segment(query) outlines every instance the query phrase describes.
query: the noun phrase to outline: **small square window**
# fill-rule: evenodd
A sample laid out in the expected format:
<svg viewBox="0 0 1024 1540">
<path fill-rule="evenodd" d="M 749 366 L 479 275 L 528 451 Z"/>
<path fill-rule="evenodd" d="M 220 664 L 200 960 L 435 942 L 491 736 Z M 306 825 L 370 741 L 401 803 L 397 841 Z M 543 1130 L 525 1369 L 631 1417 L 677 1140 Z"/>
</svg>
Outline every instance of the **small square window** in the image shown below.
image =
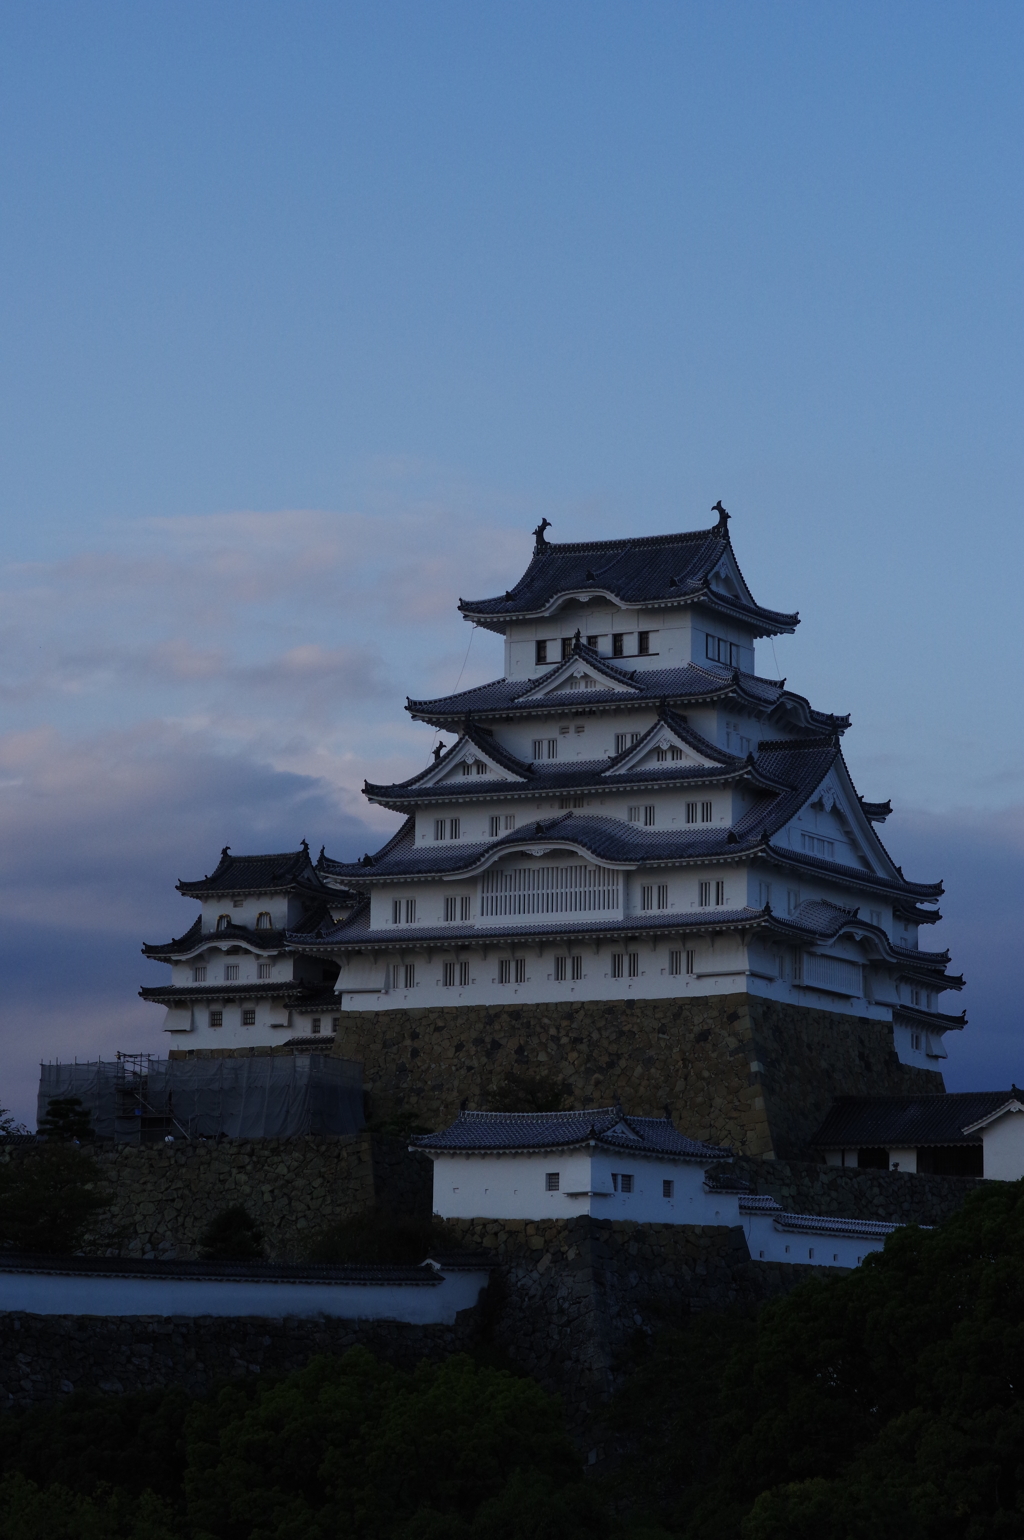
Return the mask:
<svg viewBox="0 0 1024 1540">
<path fill-rule="evenodd" d="M 259 962 L 257 966 L 257 976 L 259 980 L 268 980 L 272 979 L 273 963 L 264 961 L 266 962 Z"/>
<path fill-rule="evenodd" d="M 237 964 L 226 964 L 224 970 L 224 975 L 225 981 L 237 981 L 239 977 L 239 965 Z"/>
<path fill-rule="evenodd" d="M 620 1188 L 623 1193 L 631 1193 L 634 1189 L 634 1178 L 633 1174 L 623 1173 L 620 1176 Z"/>
<path fill-rule="evenodd" d="M 559 1191 L 560 1185 L 560 1172 L 548 1172 L 545 1176 L 545 1189 L 550 1192 L 554 1192 Z"/>
<path fill-rule="evenodd" d="M 220 1009 L 211 1009 L 209 1013 L 209 1024 L 211 1028 L 220 1028 L 223 1024 L 223 1011 Z"/>
<path fill-rule="evenodd" d="M 662 1185 L 663 1197 L 667 1199 L 672 1199 L 674 1195 L 674 1181 L 669 1179 L 663 1179 Z"/>
<path fill-rule="evenodd" d="M 242 1010 L 242 1026 L 254 1026 L 256 1023 L 256 1012 L 254 1008 L 246 1008 Z"/>
</svg>

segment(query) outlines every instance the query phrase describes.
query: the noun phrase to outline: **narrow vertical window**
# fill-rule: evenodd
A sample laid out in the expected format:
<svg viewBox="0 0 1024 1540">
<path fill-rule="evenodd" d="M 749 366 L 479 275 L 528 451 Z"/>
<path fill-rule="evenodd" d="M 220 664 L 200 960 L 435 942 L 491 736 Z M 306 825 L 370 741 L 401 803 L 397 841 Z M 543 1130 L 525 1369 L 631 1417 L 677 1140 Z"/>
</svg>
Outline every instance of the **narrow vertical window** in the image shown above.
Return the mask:
<svg viewBox="0 0 1024 1540">
<path fill-rule="evenodd" d="M 453 922 L 456 918 L 456 913 L 457 899 L 453 896 L 447 896 L 444 901 L 444 918 L 445 922 Z"/>
<path fill-rule="evenodd" d="M 558 750 L 558 742 L 557 738 L 552 738 L 547 740 L 547 755 L 548 759 L 556 759 Z"/>
<path fill-rule="evenodd" d="M 641 656 L 650 654 L 650 631 L 642 631 L 638 633 L 638 652 Z"/>
<path fill-rule="evenodd" d="M 701 823 L 710 823 L 713 819 L 713 805 L 711 801 L 704 801 L 701 805 Z"/>
<path fill-rule="evenodd" d="M 639 742 L 642 736 L 641 732 L 632 732 L 630 735 L 630 740 L 632 746 Z"/>
<path fill-rule="evenodd" d="M 442 978 L 443 987 L 454 987 L 456 975 L 456 965 L 453 961 L 443 963 Z"/>
<path fill-rule="evenodd" d="M 534 761 L 538 761 L 544 758 L 544 739 L 532 740 L 532 757 Z"/>
<path fill-rule="evenodd" d="M 437 818 L 434 822 L 434 835 L 435 841 L 441 841 L 445 839 L 446 823 L 444 818 Z"/>
<path fill-rule="evenodd" d="M 641 888 L 641 910 L 648 911 L 653 908 L 653 885 L 643 885 Z"/>
<path fill-rule="evenodd" d="M 192 972 L 192 978 L 194 983 L 205 983 L 207 978 L 207 965 L 203 964 L 198 964 L 193 967 Z"/>
<path fill-rule="evenodd" d="M 616 953 L 611 955 L 611 978 L 623 978 L 623 966 L 624 954 Z"/>
<path fill-rule="evenodd" d="M 511 982 L 511 959 L 501 959 L 499 962 L 499 984 L 506 984 Z"/>
<path fill-rule="evenodd" d="M 655 805 L 645 805 L 644 810 L 644 823 L 645 827 L 653 827 L 655 824 Z"/>
<path fill-rule="evenodd" d="M 577 954 L 572 956 L 571 961 L 571 976 L 573 981 L 580 981 L 582 978 L 582 955 Z"/>
<path fill-rule="evenodd" d="M 663 1195 L 664 1199 L 672 1199 L 674 1195 L 674 1182 L 669 1179 L 663 1179 L 662 1185 Z"/>
<path fill-rule="evenodd" d="M 239 964 L 226 964 L 224 970 L 224 975 L 225 981 L 237 981 L 239 977 Z"/>
<path fill-rule="evenodd" d="M 402 901 L 398 899 L 394 899 L 392 906 L 392 923 L 397 925 L 401 923 L 402 911 Z"/>
<path fill-rule="evenodd" d="M 563 637 L 561 640 L 561 657 L 563 661 L 567 660 L 572 656 L 573 642 L 572 637 Z"/>
<path fill-rule="evenodd" d="M 259 980 L 268 980 L 272 978 L 273 964 L 270 962 L 259 962 L 257 968 L 257 976 Z"/>
<path fill-rule="evenodd" d="M 470 982 L 470 965 L 468 961 L 464 961 L 459 963 L 459 982 L 462 987 L 468 986 Z"/>
<path fill-rule="evenodd" d="M 564 956 L 556 956 L 554 960 L 554 977 L 557 982 L 565 981 L 566 977 L 566 970 L 567 958 Z"/>
<path fill-rule="evenodd" d="M 698 821 L 697 816 L 698 806 L 696 802 L 686 802 L 686 824 L 694 824 Z"/>
<path fill-rule="evenodd" d="M 696 958 L 695 950 L 689 948 L 686 952 L 686 973 L 690 976 L 694 976 L 696 972 L 696 968 L 695 964 Z"/>
<path fill-rule="evenodd" d="M 723 881 L 716 881 L 715 886 L 715 906 L 723 906 L 725 902 L 725 885 Z"/>
<path fill-rule="evenodd" d="M 639 976 L 639 954 L 631 951 L 628 955 L 628 977 L 635 978 Z"/>
<path fill-rule="evenodd" d="M 628 746 L 628 735 L 624 733 L 619 733 L 615 735 L 615 755 L 623 753 Z"/>
<path fill-rule="evenodd" d="M 496 837 L 500 835 L 501 831 L 501 819 L 500 815 L 492 815 L 489 820 L 489 832 L 491 837 Z"/>
<path fill-rule="evenodd" d="M 460 899 L 460 920 L 465 922 L 471 920 L 471 896 L 467 895 L 463 895 Z"/>
<path fill-rule="evenodd" d="M 401 976 L 401 965 L 396 963 L 392 965 L 392 988 L 397 990 L 400 986 Z"/>
<path fill-rule="evenodd" d="M 504 828 L 506 832 L 515 830 L 516 825 L 516 814 L 506 814 L 504 817 Z"/>
<path fill-rule="evenodd" d="M 668 909 L 669 903 L 669 892 L 667 884 L 659 884 L 657 892 L 657 909 L 664 910 Z"/>
<path fill-rule="evenodd" d="M 458 818 L 453 818 L 449 820 L 449 838 L 452 840 L 460 840 L 461 820 Z"/>
<path fill-rule="evenodd" d="M 515 959 L 515 982 L 518 984 L 526 982 L 526 963 L 525 959 Z"/>
<path fill-rule="evenodd" d="M 546 664 L 548 660 L 547 654 L 548 642 L 545 640 L 535 642 L 535 664 L 539 665 Z"/>
<path fill-rule="evenodd" d="M 405 924 L 411 924 L 416 922 L 416 899 L 406 899 L 404 909 Z"/>
<path fill-rule="evenodd" d="M 612 637 L 612 657 L 622 657 L 624 654 L 624 642 L 625 638 L 623 633 L 614 633 Z"/>
<path fill-rule="evenodd" d="M 680 950 L 671 950 L 669 954 L 669 971 L 671 976 L 678 976 L 681 972 L 681 959 L 682 955 Z"/>
<path fill-rule="evenodd" d="M 710 906 L 711 898 L 711 884 L 707 881 L 701 881 L 699 884 L 699 907 L 705 908 Z"/>
<path fill-rule="evenodd" d="M 641 810 L 639 805 L 628 807 L 628 821 L 631 823 L 639 823 Z"/>
<path fill-rule="evenodd" d="M 656 761 L 660 763 L 668 761 L 668 750 L 664 747 L 658 747 L 656 751 Z"/>
<path fill-rule="evenodd" d="M 408 990 L 415 987 L 415 964 L 411 964 L 404 965 L 404 988 Z"/>
<path fill-rule="evenodd" d="M 340 1017 L 331 1017 L 331 1030 L 332 1034 L 336 1034 L 340 1028 Z"/>
<path fill-rule="evenodd" d="M 311 1021 L 311 1035 L 320 1035 L 321 1031 L 322 1019 L 319 1017 L 313 1017 Z"/>
<path fill-rule="evenodd" d="M 486 762 L 478 759 L 475 764 L 475 773 L 478 775 L 486 775 L 488 772 L 488 766 Z"/>
</svg>

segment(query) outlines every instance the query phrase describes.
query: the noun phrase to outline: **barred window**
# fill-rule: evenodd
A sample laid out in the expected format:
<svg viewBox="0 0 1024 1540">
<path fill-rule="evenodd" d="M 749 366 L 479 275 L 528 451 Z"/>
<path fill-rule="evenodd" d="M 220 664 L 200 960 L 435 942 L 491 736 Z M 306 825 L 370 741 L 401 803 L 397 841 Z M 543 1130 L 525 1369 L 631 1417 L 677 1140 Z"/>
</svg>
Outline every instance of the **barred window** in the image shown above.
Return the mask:
<svg viewBox="0 0 1024 1540">
<path fill-rule="evenodd" d="M 272 978 L 273 964 L 270 962 L 259 962 L 257 966 L 257 976 L 259 980 L 269 980 Z"/>
<path fill-rule="evenodd" d="M 454 987 L 456 979 L 456 965 L 454 961 L 443 963 L 442 978 L 443 987 Z"/>
<path fill-rule="evenodd" d="M 504 828 L 506 832 L 515 830 L 516 824 L 516 816 L 514 813 L 504 815 Z"/>
<path fill-rule="evenodd" d="M 696 956 L 695 950 L 690 949 L 686 951 L 686 974 L 692 976 L 696 974 L 696 968 L 695 964 Z"/>
<path fill-rule="evenodd" d="M 682 954 L 680 950 L 671 950 L 669 954 L 669 973 L 673 976 L 677 976 L 681 974 L 681 962 Z"/>
<path fill-rule="evenodd" d="M 582 865 L 515 868 L 494 868 L 484 873 L 481 885 L 481 915 L 486 918 L 504 916 L 583 913 L 590 913 L 618 909 L 620 901 L 619 875 L 616 871 Z"/>
<path fill-rule="evenodd" d="M 340 1030 L 340 1017 L 335 1016 L 331 1018 L 331 1032 L 336 1033 Z"/>
<path fill-rule="evenodd" d="M 669 1179 L 663 1179 L 662 1185 L 663 1197 L 667 1199 L 673 1198 L 674 1192 L 674 1182 Z"/>
<path fill-rule="evenodd" d="M 416 899 L 405 899 L 404 911 L 405 923 L 411 924 L 416 921 Z"/>
<path fill-rule="evenodd" d="M 711 801 L 705 801 L 701 803 L 701 823 L 709 823 L 713 821 L 713 805 Z"/>
<path fill-rule="evenodd" d="M 545 1176 L 545 1189 L 552 1192 L 559 1191 L 560 1185 L 560 1172 L 548 1172 Z"/>
<path fill-rule="evenodd" d="M 650 654 L 650 641 L 651 633 L 648 631 L 642 631 L 638 633 L 638 652 L 641 656 Z"/>
<path fill-rule="evenodd" d="M 657 892 L 657 908 L 662 911 L 669 907 L 668 884 L 659 884 Z"/>
<path fill-rule="evenodd" d="M 470 982 L 470 965 L 468 961 L 459 962 L 459 984 L 463 987 L 468 986 Z"/>
<path fill-rule="evenodd" d="M 455 922 L 457 914 L 457 898 L 454 896 L 446 896 L 444 900 L 444 918 L 445 922 Z"/>
<path fill-rule="evenodd" d="M 448 837 L 452 840 L 459 840 L 461 832 L 461 822 L 459 818 L 450 818 L 448 828 Z"/>
<path fill-rule="evenodd" d="M 625 635 L 622 633 L 614 633 L 612 637 L 612 657 L 620 657 L 624 656 L 624 647 Z"/>
<path fill-rule="evenodd" d="M 209 1024 L 211 1028 L 220 1028 L 223 1024 L 223 1013 L 222 1009 L 211 1009 L 209 1013 Z"/>
<path fill-rule="evenodd" d="M 515 959 L 515 981 L 517 984 L 526 982 L 526 963 L 525 959 Z"/>
<path fill-rule="evenodd" d="M 699 882 L 699 907 L 705 908 L 710 906 L 711 898 L 711 884 L 708 880 Z"/>
<path fill-rule="evenodd" d="M 612 978 L 623 978 L 623 970 L 624 954 L 620 953 L 614 953 L 611 958 L 611 974 Z"/>
<path fill-rule="evenodd" d="M 257 914 L 256 928 L 261 929 L 268 929 L 272 928 L 272 917 L 270 913 L 264 911 Z"/>
<path fill-rule="evenodd" d="M 577 954 L 572 956 L 571 963 L 571 974 L 572 980 L 577 981 L 581 980 L 583 975 L 582 966 L 582 955 Z"/>
<path fill-rule="evenodd" d="M 535 664 L 539 665 L 546 664 L 548 660 L 547 653 L 548 644 L 546 640 L 542 640 L 535 643 Z"/>
<path fill-rule="evenodd" d="M 628 955 L 628 977 L 635 978 L 639 976 L 639 954 L 631 951 Z"/>
<path fill-rule="evenodd" d="M 462 895 L 459 900 L 460 906 L 460 921 L 468 921 L 471 919 L 471 896 L 467 895 Z"/>
<path fill-rule="evenodd" d="M 192 978 L 194 983 L 205 983 L 207 978 L 207 966 L 203 964 L 193 966 L 192 973 Z"/>
<path fill-rule="evenodd" d="M 625 733 L 619 733 L 615 735 L 615 755 L 623 753 L 629 745 L 628 735 Z"/>
<path fill-rule="evenodd" d="M 686 802 L 686 824 L 695 824 L 698 820 L 698 806 L 697 802 Z"/>
<path fill-rule="evenodd" d="M 715 886 L 715 906 L 723 906 L 725 902 L 725 885 L 723 881 L 716 881 Z"/>
<path fill-rule="evenodd" d="M 501 959 L 499 962 L 499 984 L 506 984 L 511 982 L 511 959 Z"/>
<path fill-rule="evenodd" d="M 246 1008 L 242 1010 L 242 1026 L 254 1026 L 256 1022 L 256 1012 L 254 1008 Z"/>
<path fill-rule="evenodd" d="M 634 1178 L 633 1174 L 625 1173 L 620 1173 L 620 1190 L 624 1193 L 631 1193 L 634 1189 Z"/>
<path fill-rule="evenodd" d="M 561 637 L 561 657 L 563 661 L 568 659 L 572 656 L 573 642 L 573 637 Z"/>
<path fill-rule="evenodd" d="M 654 890 L 653 885 L 643 885 L 641 888 L 641 910 L 648 911 L 653 909 L 653 898 Z"/>
<path fill-rule="evenodd" d="M 313 1017 L 311 1021 L 311 1035 L 321 1035 L 321 1017 Z"/>
<path fill-rule="evenodd" d="M 436 841 L 442 841 L 445 839 L 446 827 L 446 820 L 443 818 L 437 818 L 434 822 L 434 837 Z"/>
<path fill-rule="evenodd" d="M 653 827 L 655 824 L 655 805 L 646 805 L 644 808 L 644 817 L 643 821 L 645 827 Z"/>
<path fill-rule="evenodd" d="M 628 807 L 628 821 L 631 823 L 640 823 L 641 810 L 639 805 L 633 805 Z"/>
<path fill-rule="evenodd" d="M 491 837 L 497 837 L 501 832 L 501 815 L 492 815 L 489 820 L 489 832 Z"/>
<path fill-rule="evenodd" d="M 237 964 L 226 964 L 224 970 L 224 975 L 225 981 L 237 981 L 239 977 L 239 965 Z"/>
<path fill-rule="evenodd" d="M 671 760 L 676 761 L 682 760 L 683 756 L 681 748 L 673 745 L 670 749 L 670 756 Z"/>
<path fill-rule="evenodd" d="M 554 960 L 554 977 L 556 981 L 565 981 L 566 975 L 567 958 L 564 956 L 556 956 Z"/>
<path fill-rule="evenodd" d="M 415 964 L 410 963 L 404 965 L 404 985 L 405 989 L 411 989 L 415 987 Z"/>
<path fill-rule="evenodd" d="M 478 775 L 487 775 L 489 768 L 486 762 L 478 759 L 475 764 L 475 773 Z"/>
</svg>

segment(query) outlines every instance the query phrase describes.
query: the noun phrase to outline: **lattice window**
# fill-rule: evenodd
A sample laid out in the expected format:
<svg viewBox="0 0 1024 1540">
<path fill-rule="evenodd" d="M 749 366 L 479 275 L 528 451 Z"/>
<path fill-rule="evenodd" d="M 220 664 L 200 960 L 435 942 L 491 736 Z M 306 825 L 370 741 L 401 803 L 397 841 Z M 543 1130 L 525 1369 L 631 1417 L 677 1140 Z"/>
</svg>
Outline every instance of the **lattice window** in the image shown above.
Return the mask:
<svg viewBox="0 0 1024 1540">
<path fill-rule="evenodd" d="M 484 874 L 481 886 L 481 912 L 483 917 L 587 913 L 616 910 L 620 902 L 619 874 L 615 871 L 582 865 L 492 869 Z"/>
</svg>

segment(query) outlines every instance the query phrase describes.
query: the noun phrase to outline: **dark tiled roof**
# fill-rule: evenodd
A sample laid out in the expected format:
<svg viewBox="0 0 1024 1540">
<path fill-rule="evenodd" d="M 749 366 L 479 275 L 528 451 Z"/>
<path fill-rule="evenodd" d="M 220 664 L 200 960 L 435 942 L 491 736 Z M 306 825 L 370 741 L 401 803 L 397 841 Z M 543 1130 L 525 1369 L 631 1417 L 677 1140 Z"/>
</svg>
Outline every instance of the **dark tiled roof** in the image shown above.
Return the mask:
<svg viewBox="0 0 1024 1540">
<path fill-rule="evenodd" d="M 835 1100 L 820 1129 L 809 1142 L 816 1148 L 884 1147 L 889 1148 L 978 1144 L 981 1135 L 964 1136 L 963 1129 L 1001 1107 L 1014 1094 L 1010 1089 L 986 1092 L 930 1094 L 896 1097 L 843 1097 Z"/>
<path fill-rule="evenodd" d="M 804 698 L 786 689 L 784 684 L 711 663 L 663 669 L 622 670 L 582 645 L 575 654 L 608 678 L 608 688 L 559 689 L 543 693 L 562 671 L 571 672 L 572 661 L 557 664 L 536 680 L 502 678 L 446 697 L 407 701 L 407 709 L 413 716 L 441 726 L 464 725 L 467 719 L 564 712 L 574 707 L 631 707 L 672 703 L 681 707 L 715 701 L 735 700 L 761 710 L 785 703 L 802 713 L 809 726 L 826 730 L 844 730 L 849 724 L 848 716 L 836 716 L 814 710 Z"/>
<path fill-rule="evenodd" d="M 845 1235 L 857 1238 L 871 1239 L 886 1237 L 901 1226 L 896 1223 L 880 1221 L 866 1221 L 840 1217 L 830 1217 L 782 1212 L 774 1217 L 774 1228 L 778 1231 L 809 1234 Z"/>
<path fill-rule="evenodd" d="M 167 1004 L 223 1000 L 272 998 L 293 1003 L 308 996 L 313 996 L 322 986 L 293 981 L 251 983 L 227 982 L 219 984 L 193 984 L 178 986 L 143 987 L 138 991 L 141 998 L 153 1003 Z"/>
<path fill-rule="evenodd" d="M 711 576 L 726 554 L 735 562 L 725 520 L 711 529 L 650 537 L 551 545 L 540 536 L 527 572 L 505 596 L 475 601 L 459 601 L 463 615 L 496 629 L 496 621 L 545 613 L 562 594 L 607 594 L 623 605 L 675 605 L 698 601 L 762 628 L 761 634 L 793 631 L 799 622 L 799 615 L 768 610 L 757 605 L 743 583 L 744 593 L 736 598 L 711 587 Z"/>
<path fill-rule="evenodd" d="M 213 873 L 201 880 L 191 881 L 180 880 L 177 886 L 182 894 L 199 898 L 221 894 L 263 893 L 308 890 L 322 895 L 326 891 L 320 882 L 310 858 L 308 846 L 304 842 L 298 851 L 269 855 L 231 856 L 229 847 L 224 847 L 217 867 Z"/>
<path fill-rule="evenodd" d="M 261 1262 L 215 1262 L 65 1255 L 56 1258 L 52 1253 L 37 1255 L 1 1251 L 0 1272 L 43 1273 L 70 1276 L 93 1276 L 141 1279 L 194 1279 L 198 1280 L 329 1283 L 347 1285 L 394 1283 L 431 1286 L 440 1282 L 443 1275 L 433 1265 L 406 1266 L 385 1264 L 347 1265 L 311 1263 L 290 1264 Z"/>
<path fill-rule="evenodd" d="M 442 1151 L 522 1151 L 572 1148 L 592 1141 L 608 1148 L 635 1153 L 697 1160 L 729 1157 L 729 1150 L 687 1138 L 675 1129 L 671 1120 L 628 1116 L 618 1107 L 551 1113 L 498 1113 L 482 1111 L 463 1111 L 447 1129 L 411 1140 L 413 1147 Z"/>
</svg>

